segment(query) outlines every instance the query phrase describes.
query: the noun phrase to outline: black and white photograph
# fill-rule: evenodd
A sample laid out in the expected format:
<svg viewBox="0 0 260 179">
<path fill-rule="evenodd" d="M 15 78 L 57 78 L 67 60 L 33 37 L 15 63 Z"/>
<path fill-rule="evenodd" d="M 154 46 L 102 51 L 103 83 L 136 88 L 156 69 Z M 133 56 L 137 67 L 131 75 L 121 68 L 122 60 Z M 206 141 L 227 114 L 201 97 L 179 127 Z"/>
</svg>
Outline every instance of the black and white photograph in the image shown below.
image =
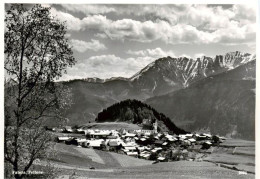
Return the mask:
<svg viewBox="0 0 260 179">
<path fill-rule="evenodd" d="M 1 102 L 3 100 L 2 115 L 3 177 L 9 179 L 33 178 L 80 179 L 94 178 L 143 179 L 161 178 L 186 179 L 257 179 L 256 158 L 257 125 L 256 118 L 257 113 L 256 66 L 256 34 L 259 27 L 258 19 L 259 9 L 258 2 L 232 3 L 193 3 L 189 1 L 181 3 L 140 2 L 132 3 L 96 3 L 80 2 L 54 3 L 21 2 L 3 3 L 2 65 L 3 77 Z"/>
</svg>

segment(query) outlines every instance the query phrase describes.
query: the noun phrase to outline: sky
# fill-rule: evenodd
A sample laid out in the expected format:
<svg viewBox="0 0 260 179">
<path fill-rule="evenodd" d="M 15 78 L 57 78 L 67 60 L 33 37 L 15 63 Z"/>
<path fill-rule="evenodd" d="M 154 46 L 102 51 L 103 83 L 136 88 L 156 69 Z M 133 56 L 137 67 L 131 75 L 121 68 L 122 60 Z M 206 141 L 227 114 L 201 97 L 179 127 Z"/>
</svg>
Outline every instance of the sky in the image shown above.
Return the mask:
<svg viewBox="0 0 260 179">
<path fill-rule="evenodd" d="M 184 56 L 195 59 L 201 56 L 212 56 L 224 54 L 233 51 L 240 51 L 250 53 L 255 53 L 256 35 L 256 9 L 253 5 L 239 4 L 211 5 L 173 4 L 163 5 L 157 4 L 153 5 L 145 4 L 124 5 L 102 4 L 45 4 L 45 6 L 50 6 L 52 15 L 56 16 L 60 21 L 66 21 L 67 28 L 67 37 L 73 49 L 74 55 L 77 61 L 76 65 L 68 69 L 60 80 L 65 80 L 86 78 L 93 77 L 104 78 L 119 77 L 130 77 L 150 63 L 159 58 L 168 56 L 175 57 Z"/>
</svg>

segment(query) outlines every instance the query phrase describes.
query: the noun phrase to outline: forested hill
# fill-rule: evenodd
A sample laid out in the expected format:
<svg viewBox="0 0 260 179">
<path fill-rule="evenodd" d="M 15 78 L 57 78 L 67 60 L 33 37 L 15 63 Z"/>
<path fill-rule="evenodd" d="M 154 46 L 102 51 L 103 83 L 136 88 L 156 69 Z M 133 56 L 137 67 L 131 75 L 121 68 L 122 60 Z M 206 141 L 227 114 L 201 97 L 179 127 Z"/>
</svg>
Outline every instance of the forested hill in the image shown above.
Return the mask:
<svg viewBox="0 0 260 179">
<path fill-rule="evenodd" d="M 103 111 L 99 113 L 96 119 L 97 122 L 129 122 L 142 125 L 144 129 L 152 129 L 153 124 L 157 119 L 158 123 L 158 130 L 161 131 L 171 131 L 176 134 L 187 133 L 187 132 L 182 129 L 178 128 L 170 119 L 163 114 L 158 112 L 150 106 L 137 100 L 132 100 L 128 100 L 122 101 L 111 106 L 103 110 Z"/>
</svg>

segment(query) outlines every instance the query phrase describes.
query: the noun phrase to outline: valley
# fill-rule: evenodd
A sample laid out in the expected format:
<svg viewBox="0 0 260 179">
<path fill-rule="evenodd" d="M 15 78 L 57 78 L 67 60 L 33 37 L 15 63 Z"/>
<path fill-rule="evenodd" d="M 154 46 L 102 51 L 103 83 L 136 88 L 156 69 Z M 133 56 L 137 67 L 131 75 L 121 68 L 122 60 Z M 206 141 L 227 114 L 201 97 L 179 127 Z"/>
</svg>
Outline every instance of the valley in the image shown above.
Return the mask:
<svg viewBox="0 0 260 179">
<path fill-rule="evenodd" d="M 72 125 L 94 122 L 97 116 L 103 109 L 121 101 L 128 99 L 138 99 L 149 105 L 159 112 L 165 114 L 170 120 L 184 129 L 189 131 L 198 131 L 202 130 L 209 131 L 214 134 L 224 135 L 230 137 L 249 139 L 254 140 L 255 89 L 255 88 L 255 55 L 236 51 L 221 55 L 217 55 L 213 58 L 209 57 L 202 57 L 195 60 L 183 57 L 177 58 L 166 57 L 157 60 L 146 67 L 129 79 L 125 78 L 113 78 L 105 80 L 94 78 L 83 79 L 61 82 L 71 88 L 73 105 L 62 113 L 69 119 L 67 124 Z M 223 129 L 223 123 L 227 124 Z"/>
</svg>

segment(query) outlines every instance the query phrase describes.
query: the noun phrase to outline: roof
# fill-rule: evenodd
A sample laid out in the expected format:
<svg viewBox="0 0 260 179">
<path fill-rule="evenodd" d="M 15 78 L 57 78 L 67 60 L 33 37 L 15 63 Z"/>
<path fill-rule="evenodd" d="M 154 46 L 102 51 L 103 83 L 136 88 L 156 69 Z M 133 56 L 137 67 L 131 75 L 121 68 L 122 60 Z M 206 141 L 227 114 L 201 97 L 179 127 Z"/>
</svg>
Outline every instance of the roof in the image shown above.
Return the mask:
<svg viewBox="0 0 260 179">
<path fill-rule="evenodd" d="M 188 137 L 192 137 L 194 135 L 192 134 L 184 134 Z"/>
<path fill-rule="evenodd" d="M 89 145 L 89 146 L 94 147 L 100 147 L 100 145 L 101 145 L 103 141 L 101 140 L 90 140 L 88 141 Z"/>
<path fill-rule="evenodd" d="M 204 142 L 209 145 L 212 145 L 212 143 L 208 141 Z"/>
<path fill-rule="evenodd" d="M 117 139 L 119 137 L 115 136 L 109 136 L 106 138 L 111 139 Z"/>
<path fill-rule="evenodd" d="M 148 153 L 141 153 L 140 156 L 146 158 L 150 156 L 152 154 Z"/>
<path fill-rule="evenodd" d="M 213 135 L 204 133 L 201 135 L 208 137 L 213 137 L 211 136 Z"/>
<path fill-rule="evenodd" d="M 152 150 L 150 151 L 154 153 L 158 151 L 156 149 L 152 149 L 154 150 Z"/>
<path fill-rule="evenodd" d="M 76 141 L 79 142 L 83 142 L 87 141 L 87 139 L 83 138 L 77 138 Z"/>
<path fill-rule="evenodd" d="M 161 160 L 165 160 L 165 158 L 163 157 L 159 157 L 156 159 Z"/>
<path fill-rule="evenodd" d="M 174 137 L 172 138 L 168 138 L 169 141 L 176 141 L 178 139 Z"/>
<path fill-rule="evenodd" d="M 128 137 L 135 137 L 137 135 L 132 133 L 128 133 L 123 136 Z"/>
<path fill-rule="evenodd" d="M 120 145 L 116 142 L 118 141 L 110 141 L 109 140 L 108 145 L 112 147 L 117 146 L 118 146 Z"/>
<path fill-rule="evenodd" d="M 89 143 L 89 146 L 96 147 L 100 147 L 100 146 L 103 142 L 103 140 L 88 140 L 87 143 Z"/>
<path fill-rule="evenodd" d="M 192 138 L 187 140 L 191 141 L 189 142 L 196 142 L 196 140 Z"/>
<path fill-rule="evenodd" d="M 140 150 L 144 150 L 145 149 L 144 145 L 143 147 L 137 147 L 139 151 Z"/>
<path fill-rule="evenodd" d="M 130 147 L 123 147 L 127 150 L 136 150 L 136 147 L 131 146 L 133 147 L 128 146 Z"/>
<path fill-rule="evenodd" d="M 73 137 L 61 136 L 63 137 L 58 137 L 59 140 L 68 140 L 72 138 Z"/>
<path fill-rule="evenodd" d="M 135 146 L 135 143 L 130 143 L 132 142 L 124 143 L 123 141 L 122 146 L 127 147 L 131 147 Z"/>
<path fill-rule="evenodd" d="M 91 135 L 110 135 L 110 133 L 104 132 L 101 132 L 97 133 L 91 133 Z"/>
<path fill-rule="evenodd" d="M 136 152 L 126 152 L 127 155 L 138 155 L 138 153 Z"/>
</svg>

